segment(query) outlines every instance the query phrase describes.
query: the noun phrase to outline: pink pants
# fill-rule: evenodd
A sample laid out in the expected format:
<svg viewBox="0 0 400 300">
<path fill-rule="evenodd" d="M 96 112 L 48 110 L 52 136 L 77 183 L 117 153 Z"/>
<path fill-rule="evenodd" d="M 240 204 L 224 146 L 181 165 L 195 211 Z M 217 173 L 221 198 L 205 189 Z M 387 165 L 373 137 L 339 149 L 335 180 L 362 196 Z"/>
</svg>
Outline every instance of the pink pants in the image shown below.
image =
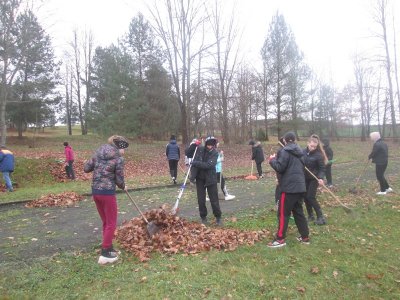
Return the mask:
<svg viewBox="0 0 400 300">
<path fill-rule="evenodd" d="M 93 198 L 96 204 L 97 209 L 100 216 L 102 220 L 103 226 L 102 230 L 103 236 L 102 248 L 107 249 L 111 247 L 117 222 L 117 204 L 115 195 L 93 195 Z"/>
</svg>

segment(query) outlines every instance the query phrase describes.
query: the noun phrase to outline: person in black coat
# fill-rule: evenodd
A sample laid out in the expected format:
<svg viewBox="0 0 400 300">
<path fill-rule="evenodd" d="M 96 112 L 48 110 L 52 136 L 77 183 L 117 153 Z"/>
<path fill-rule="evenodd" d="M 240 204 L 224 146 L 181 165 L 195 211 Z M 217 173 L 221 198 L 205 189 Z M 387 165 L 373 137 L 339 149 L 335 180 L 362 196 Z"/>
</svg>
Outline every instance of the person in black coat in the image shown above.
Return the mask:
<svg viewBox="0 0 400 300">
<path fill-rule="evenodd" d="M 373 132 L 370 134 L 370 138 L 374 143 L 372 151 L 367 158 L 370 160 L 372 159 L 372 163 L 375 163 L 376 167 L 376 177 L 380 185 L 380 190 L 376 195 L 386 195 L 384 194 L 394 191 L 390 187 L 384 175 L 388 164 L 388 147 L 386 143 L 381 139 L 379 132 Z"/>
<path fill-rule="evenodd" d="M 275 155 L 271 155 L 268 159 L 270 165 L 274 170 L 280 174 L 280 179 L 279 183 L 281 194 L 278 207 L 278 228 L 275 239 L 267 245 L 272 248 L 282 247 L 286 245 L 285 238 L 288 226 L 289 218 L 292 212 L 300 235 L 297 240 L 302 243 L 309 244 L 309 230 L 306 218 L 303 211 L 303 197 L 306 190 L 304 170 L 304 154 L 301 148 L 295 143 L 296 137 L 293 132 L 289 132 L 284 135 L 285 147 L 280 151 L 278 159 Z"/>
<path fill-rule="evenodd" d="M 327 182 L 327 187 L 329 187 L 329 188 L 333 186 L 332 175 L 332 170 L 331 172 L 333 161 L 333 151 L 331 147 L 330 148 L 330 143 L 329 139 L 323 139 L 322 141 L 324 150 L 328 160 L 326 165 L 325 168 L 325 175 Z"/>
<path fill-rule="evenodd" d="M 171 135 L 170 141 L 168 145 L 166 147 L 166 154 L 169 165 L 170 175 L 173 182 L 174 184 L 178 183 L 176 181 L 178 172 L 177 170 L 180 157 L 180 149 L 177 143 L 175 135 Z"/>
<path fill-rule="evenodd" d="M 216 223 L 218 226 L 222 226 L 221 213 L 218 196 L 217 179 L 216 166 L 218 157 L 218 153 L 216 149 L 217 139 L 212 136 L 208 136 L 205 141 L 205 146 L 199 146 L 195 156 L 193 157 L 191 173 L 191 181 L 197 180 L 196 181 L 197 196 L 200 216 L 203 224 L 208 224 L 207 215 L 208 214 L 206 204 L 206 190 L 212 207 L 213 213 L 216 219 Z"/>
<path fill-rule="evenodd" d="M 309 221 L 315 221 L 314 223 L 317 225 L 322 225 L 326 224 L 326 220 L 323 215 L 322 210 L 316 198 L 317 189 L 319 185 L 323 185 L 324 183 L 323 179 L 325 175 L 325 165 L 327 161 L 326 155 L 321 145 L 318 135 L 312 134 L 308 140 L 307 146 L 304 150 L 305 160 L 305 165 L 315 176 L 315 177 L 311 175 L 308 171 L 305 172 L 306 184 L 307 192 L 306 190 L 305 202 Z M 317 217 L 316 221 L 314 217 L 313 210 L 315 210 Z M 315 179 L 316 176 L 318 180 Z"/>
<path fill-rule="evenodd" d="M 257 141 L 250 141 L 249 144 L 250 145 L 252 146 L 252 155 L 251 160 L 254 160 L 256 164 L 257 170 L 259 177 L 259 179 L 263 178 L 262 165 L 263 160 L 264 162 L 264 153 L 261 144 L 261 142 Z"/>
</svg>

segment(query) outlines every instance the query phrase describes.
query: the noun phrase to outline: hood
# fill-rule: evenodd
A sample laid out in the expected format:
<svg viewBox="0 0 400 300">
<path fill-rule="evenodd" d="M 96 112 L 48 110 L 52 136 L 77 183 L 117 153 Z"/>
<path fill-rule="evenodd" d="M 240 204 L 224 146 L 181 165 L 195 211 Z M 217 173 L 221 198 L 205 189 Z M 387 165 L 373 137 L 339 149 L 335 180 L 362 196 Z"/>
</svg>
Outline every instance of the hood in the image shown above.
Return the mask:
<svg viewBox="0 0 400 300">
<path fill-rule="evenodd" d="M 69 146 L 65 146 L 65 149 L 72 149 L 72 147 L 68 145 Z"/>
<path fill-rule="evenodd" d="M 328 139 L 323 139 L 322 142 L 324 146 L 329 146 L 330 143 Z"/>
<path fill-rule="evenodd" d="M 100 159 L 101 160 L 109 160 L 114 159 L 121 156 L 118 149 L 114 146 L 109 144 L 104 144 L 106 145 L 102 145 L 96 152 L 96 157 Z"/>
<path fill-rule="evenodd" d="M 288 143 L 284 148 L 284 150 L 290 153 L 295 156 L 300 158 L 301 157 L 304 155 L 303 151 L 297 144 L 293 143 Z"/>
</svg>

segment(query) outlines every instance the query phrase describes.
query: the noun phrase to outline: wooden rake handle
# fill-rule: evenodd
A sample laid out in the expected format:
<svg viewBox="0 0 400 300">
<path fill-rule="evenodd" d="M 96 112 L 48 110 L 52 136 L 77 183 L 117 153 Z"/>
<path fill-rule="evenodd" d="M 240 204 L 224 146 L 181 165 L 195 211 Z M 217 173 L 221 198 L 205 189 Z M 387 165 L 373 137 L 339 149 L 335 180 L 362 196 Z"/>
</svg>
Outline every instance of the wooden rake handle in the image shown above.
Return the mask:
<svg viewBox="0 0 400 300">
<path fill-rule="evenodd" d="M 322 182 L 322 186 L 342 207 L 349 211 L 351 211 L 351 209 L 342 202 L 341 201 L 327 186 L 323 183 Z M 319 182 L 319 178 L 312 173 L 306 166 L 304 166 L 305 170 L 315 179 Z M 279 143 L 283 148 L 284 146 L 280 141 Z"/>
</svg>

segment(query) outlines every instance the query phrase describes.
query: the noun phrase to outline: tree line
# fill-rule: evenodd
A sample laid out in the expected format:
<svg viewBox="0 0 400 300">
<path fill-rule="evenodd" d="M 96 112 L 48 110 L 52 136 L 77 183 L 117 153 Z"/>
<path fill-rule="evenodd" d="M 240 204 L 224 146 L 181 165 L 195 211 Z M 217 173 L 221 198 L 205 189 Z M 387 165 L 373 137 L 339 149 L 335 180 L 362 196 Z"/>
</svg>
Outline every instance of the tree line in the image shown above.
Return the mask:
<svg viewBox="0 0 400 300">
<path fill-rule="evenodd" d="M 229 13 L 221 0 L 194 1 L 186 0 L 170 0 L 156 1 L 148 7 L 148 19 L 141 12 L 133 17 L 125 33 L 117 42 L 105 47 L 96 46 L 92 31 L 74 30 L 62 61 L 57 60 L 51 40 L 32 10 L 21 0 L 5 0 L 0 2 L 0 56 L 1 74 L 0 97 L 0 123 L 1 143 L 6 144 L 7 128 L 15 127 L 21 137 L 28 126 L 43 127 L 61 122 L 67 125 L 68 133 L 72 135 L 72 125 L 79 124 L 82 136 L 91 131 L 104 135 L 116 133 L 142 138 L 165 139 L 171 133 L 180 133 L 184 144 L 193 137 L 208 134 L 220 135 L 225 143 L 238 142 L 252 138 L 268 140 L 270 135 L 281 136 L 285 130 L 292 129 L 298 136 L 300 131 L 314 132 L 324 136 L 341 137 L 339 126 L 359 124 L 361 139 L 365 140 L 375 123 L 383 136 L 398 137 L 396 119 L 400 114 L 400 104 L 395 23 L 387 0 L 376 0 L 371 19 L 376 26 L 370 38 L 375 40 L 378 46 L 361 53 L 355 53 L 353 59 L 354 81 L 339 89 L 332 82 L 326 82 L 319 78 L 307 63 L 293 32 L 282 14 L 276 12 L 266 30 L 266 37 L 260 52 L 260 65 L 255 66 L 248 63 L 241 53 L 241 31 L 235 16 L 235 7 Z"/>
</svg>

